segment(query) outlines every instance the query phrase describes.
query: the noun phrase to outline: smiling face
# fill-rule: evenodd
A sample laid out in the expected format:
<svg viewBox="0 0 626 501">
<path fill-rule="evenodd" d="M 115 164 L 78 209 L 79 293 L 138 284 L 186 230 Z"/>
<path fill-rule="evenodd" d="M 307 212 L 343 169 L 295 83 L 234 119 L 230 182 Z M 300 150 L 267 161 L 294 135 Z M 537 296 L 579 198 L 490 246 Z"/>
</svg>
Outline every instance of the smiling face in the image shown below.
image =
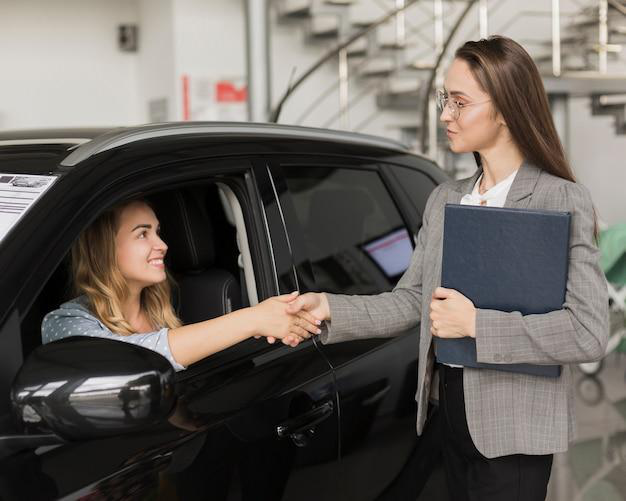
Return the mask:
<svg viewBox="0 0 626 501">
<path fill-rule="evenodd" d="M 123 208 L 119 215 L 117 234 L 115 238 L 116 248 L 116 259 L 119 270 L 127 282 L 128 287 L 139 291 L 143 288 L 166 280 L 166 274 L 163 259 L 167 251 L 167 246 L 159 236 L 159 223 L 152 209 L 143 202 L 134 202 Z"/>
<path fill-rule="evenodd" d="M 451 150 L 456 153 L 461 153 L 477 151 L 481 152 L 491 149 L 500 142 L 509 138 L 505 123 L 500 114 L 495 113 L 490 97 L 479 85 L 466 61 L 456 58 L 452 63 L 445 78 L 444 87 L 451 101 L 458 105 L 459 115 L 457 119 L 454 118 L 449 106 L 444 107 L 439 119 L 446 124 L 448 137 Z"/>
</svg>

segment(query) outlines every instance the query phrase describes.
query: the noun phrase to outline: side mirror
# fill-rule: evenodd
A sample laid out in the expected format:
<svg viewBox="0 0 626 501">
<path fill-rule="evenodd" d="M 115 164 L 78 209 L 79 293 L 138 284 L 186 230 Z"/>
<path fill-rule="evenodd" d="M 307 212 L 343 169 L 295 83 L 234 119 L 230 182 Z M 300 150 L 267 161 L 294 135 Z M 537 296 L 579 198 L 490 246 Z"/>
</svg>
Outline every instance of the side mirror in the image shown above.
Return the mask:
<svg viewBox="0 0 626 501">
<path fill-rule="evenodd" d="M 166 358 L 151 350 L 128 343 L 106 339 L 79 336 L 68 338 L 38 347 L 28 358 L 16 376 L 11 391 L 12 412 L 19 429 L 27 435 L 53 433 L 65 440 L 81 440 L 122 434 L 140 430 L 161 421 L 168 416 L 175 402 L 174 385 L 174 369 Z"/>
</svg>

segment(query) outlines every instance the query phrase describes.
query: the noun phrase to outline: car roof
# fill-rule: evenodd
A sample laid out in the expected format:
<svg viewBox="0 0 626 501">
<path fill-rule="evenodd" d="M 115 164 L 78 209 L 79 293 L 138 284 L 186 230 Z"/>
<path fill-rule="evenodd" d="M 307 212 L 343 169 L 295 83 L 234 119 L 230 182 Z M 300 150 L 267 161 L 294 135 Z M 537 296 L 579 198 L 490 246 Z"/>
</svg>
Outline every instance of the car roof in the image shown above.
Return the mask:
<svg viewBox="0 0 626 501">
<path fill-rule="evenodd" d="M 376 147 L 403 153 L 408 153 L 407 147 L 401 143 L 380 137 L 357 133 L 325 129 L 265 123 L 241 122 L 172 122 L 168 123 L 149 124 L 143 126 L 113 130 L 106 133 L 79 147 L 63 160 L 62 165 L 66 167 L 75 165 L 96 154 L 135 142 L 162 137 L 199 135 L 208 136 L 215 139 L 225 138 L 278 139 L 296 139 Z"/>
<path fill-rule="evenodd" d="M 404 144 L 381 137 L 345 131 L 267 123 L 239 122 L 171 122 L 129 127 L 107 128 L 76 128 L 0 131 L 0 160 L 4 153 L 32 153 L 38 155 L 45 153 L 50 160 L 39 168 L 40 172 L 33 172 L 37 169 L 35 161 L 32 168 L 28 167 L 28 172 L 35 173 L 53 172 L 58 169 L 64 171 L 100 153 L 119 147 L 146 140 L 164 137 L 183 136 L 189 137 L 196 135 L 213 140 L 242 138 L 249 139 L 288 139 L 330 143 L 383 149 L 391 152 L 404 154 L 411 153 Z M 0 164 L 0 171 L 4 169 Z"/>
</svg>

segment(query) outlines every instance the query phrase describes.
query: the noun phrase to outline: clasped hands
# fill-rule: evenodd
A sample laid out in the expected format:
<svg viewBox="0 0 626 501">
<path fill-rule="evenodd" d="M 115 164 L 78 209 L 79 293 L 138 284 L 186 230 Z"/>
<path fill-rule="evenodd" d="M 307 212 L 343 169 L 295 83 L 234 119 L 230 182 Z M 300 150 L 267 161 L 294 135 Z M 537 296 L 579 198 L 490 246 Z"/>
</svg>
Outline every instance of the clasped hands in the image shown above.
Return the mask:
<svg viewBox="0 0 626 501">
<path fill-rule="evenodd" d="M 325 293 L 307 293 L 300 295 L 297 291 L 291 294 L 279 296 L 264 301 L 255 307 L 262 309 L 264 318 L 258 320 L 255 337 L 265 336 L 270 344 L 279 339 L 285 344 L 294 347 L 298 345 L 301 341 L 321 332 L 320 327 L 322 321 L 330 319 L 330 310 Z M 476 309 L 472 301 L 456 290 L 441 287 L 437 287 L 432 296 L 430 306 L 430 331 L 433 336 L 443 338 L 475 337 Z"/>
<path fill-rule="evenodd" d="M 300 295 L 296 290 L 293 293 L 269 298 L 251 309 L 256 310 L 254 333 L 254 338 L 266 337 L 268 343 L 273 344 L 279 338 L 284 344 L 294 347 L 304 340 L 309 338 L 313 335 L 321 333 L 320 328 L 322 321 L 329 319 L 329 310 L 326 296 L 322 293 L 308 293 Z"/>
</svg>

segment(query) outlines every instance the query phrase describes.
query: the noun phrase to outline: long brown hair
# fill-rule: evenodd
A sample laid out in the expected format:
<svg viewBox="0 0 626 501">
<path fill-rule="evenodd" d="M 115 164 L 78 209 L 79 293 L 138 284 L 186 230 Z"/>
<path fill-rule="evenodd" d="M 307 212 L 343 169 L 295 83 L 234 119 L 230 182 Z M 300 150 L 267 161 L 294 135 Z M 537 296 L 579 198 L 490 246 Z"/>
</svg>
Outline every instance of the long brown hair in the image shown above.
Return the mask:
<svg viewBox="0 0 626 501">
<path fill-rule="evenodd" d="M 577 182 L 566 158 L 563 147 L 555 128 L 546 92 L 539 72 L 533 60 L 523 47 L 509 38 L 501 36 L 492 36 L 478 41 L 468 41 L 456 51 L 455 57 L 466 62 L 480 86 L 490 96 L 495 111 L 500 113 L 506 123 L 512 139 L 526 160 L 551 174 L 570 181 Z M 594 238 L 598 236 L 597 218 L 594 210 Z M 475 160 L 480 165 L 480 156 L 475 152 Z"/>
<path fill-rule="evenodd" d="M 122 303 L 128 296 L 129 288 L 117 265 L 115 239 L 118 230 L 121 211 L 131 204 L 139 202 L 149 204 L 143 200 L 128 200 L 106 211 L 82 232 L 71 248 L 71 258 L 74 287 L 77 294 L 85 294 L 92 312 L 113 332 L 124 335 L 128 335 L 134 332 L 128 321 L 124 317 L 122 311 Z M 155 328 L 175 328 L 183 325 L 175 313 L 171 303 L 171 278 L 168 273 L 166 281 L 145 287 L 141 293 L 141 307 L 149 322 Z"/>
</svg>

